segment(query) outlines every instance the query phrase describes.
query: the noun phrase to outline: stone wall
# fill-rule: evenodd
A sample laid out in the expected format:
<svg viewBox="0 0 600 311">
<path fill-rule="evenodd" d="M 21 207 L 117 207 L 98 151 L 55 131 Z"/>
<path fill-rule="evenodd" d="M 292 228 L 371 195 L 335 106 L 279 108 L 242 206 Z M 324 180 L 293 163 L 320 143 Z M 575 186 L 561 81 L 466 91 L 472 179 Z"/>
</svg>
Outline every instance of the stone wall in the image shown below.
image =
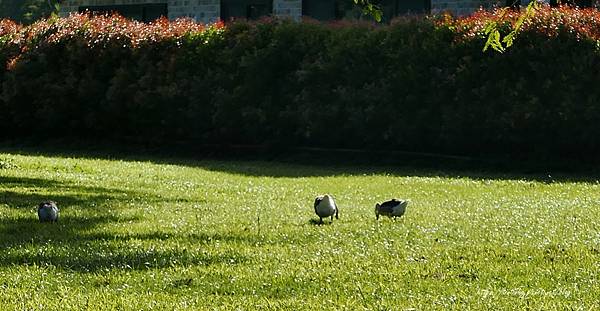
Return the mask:
<svg viewBox="0 0 600 311">
<path fill-rule="evenodd" d="M 173 19 L 183 17 L 189 17 L 199 22 L 210 23 L 217 21 L 220 16 L 220 0 L 64 0 L 61 6 L 60 16 L 67 16 L 72 12 L 77 12 L 80 6 L 111 5 L 152 4 L 150 3 L 168 4 L 168 18 Z"/>
<path fill-rule="evenodd" d="M 194 19 L 199 22 L 210 23 L 217 21 L 220 17 L 220 0 L 112 0 L 64 0 L 61 6 L 61 16 L 66 16 L 71 12 L 77 12 L 79 6 L 98 5 L 134 4 L 157 3 L 168 3 L 168 17 L 171 19 L 182 17 L 189 17 Z M 458 15 L 467 15 L 481 8 L 489 9 L 495 6 L 504 5 L 507 0 L 431 0 L 431 13 L 436 14 L 444 12 L 449 12 Z M 289 17 L 295 20 L 300 20 L 302 15 L 302 0 L 273 0 L 273 15 L 280 17 Z M 528 2 L 528 0 L 522 0 L 522 2 Z"/>
<path fill-rule="evenodd" d="M 431 14 L 437 14 L 447 12 L 457 15 L 467 15 L 481 8 L 489 9 L 499 5 L 504 5 L 506 1 L 502 0 L 431 0 Z"/>
<path fill-rule="evenodd" d="M 69 13 L 73 12 L 77 12 L 80 6 L 91 6 L 102 5 L 141 4 L 151 4 L 155 3 L 162 4 L 169 2 L 166 0 L 105 0 L 65 0 L 61 2 L 59 15 L 64 16 L 68 16 Z"/>
<path fill-rule="evenodd" d="M 184 17 L 189 17 L 199 22 L 208 23 L 212 23 L 218 21 L 220 17 L 220 0 L 168 0 L 168 18 L 172 19 Z"/>
<path fill-rule="evenodd" d="M 302 0 L 273 0 L 273 15 L 279 17 L 286 17 L 291 18 L 295 20 L 300 20 L 302 15 Z"/>
<path fill-rule="evenodd" d="M 189 17 L 194 19 L 199 22 L 210 23 L 217 21 L 220 16 L 220 0 L 126 0 L 64 0 L 61 6 L 60 16 L 68 16 L 69 13 L 78 11 L 79 6 L 98 5 L 144 4 L 149 3 L 168 3 L 168 18 L 173 19 L 181 17 Z M 302 15 L 302 0 L 273 0 L 273 15 L 280 17 L 289 17 L 295 20 L 300 20 Z"/>
</svg>

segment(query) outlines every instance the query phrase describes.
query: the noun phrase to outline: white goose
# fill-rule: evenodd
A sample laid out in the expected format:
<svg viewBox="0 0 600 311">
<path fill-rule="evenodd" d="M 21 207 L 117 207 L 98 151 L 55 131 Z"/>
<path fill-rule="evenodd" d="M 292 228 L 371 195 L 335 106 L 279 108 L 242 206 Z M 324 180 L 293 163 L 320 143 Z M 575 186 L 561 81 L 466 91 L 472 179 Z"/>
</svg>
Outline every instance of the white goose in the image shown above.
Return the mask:
<svg viewBox="0 0 600 311">
<path fill-rule="evenodd" d="M 391 217 L 395 219 L 397 217 L 401 217 L 405 212 L 409 201 L 403 200 L 392 199 L 392 200 L 387 201 L 380 204 L 378 203 L 376 204 L 375 209 L 376 219 L 378 220 L 380 215 Z"/>
<path fill-rule="evenodd" d="M 39 204 L 37 211 L 40 223 L 41 222 L 58 222 L 59 210 L 55 202 L 51 201 L 46 201 Z"/>
<path fill-rule="evenodd" d="M 327 217 L 331 217 L 331 221 L 333 221 L 333 217 L 335 214 L 336 219 L 339 219 L 338 215 L 339 211 L 334 199 L 331 195 L 326 194 L 317 196 L 314 203 L 314 207 L 315 213 L 319 216 L 321 225 L 323 222 L 323 218 Z"/>
</svg>

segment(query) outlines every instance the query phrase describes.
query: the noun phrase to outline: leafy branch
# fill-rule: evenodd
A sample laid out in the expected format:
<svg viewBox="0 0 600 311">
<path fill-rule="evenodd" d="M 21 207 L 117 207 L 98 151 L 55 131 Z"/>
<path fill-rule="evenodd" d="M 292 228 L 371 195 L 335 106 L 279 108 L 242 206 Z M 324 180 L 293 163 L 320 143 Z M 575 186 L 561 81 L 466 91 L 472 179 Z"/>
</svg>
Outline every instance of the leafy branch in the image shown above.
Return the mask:
<svg viewBox="0 0 600 311">
<path fill-rule="evenodd" d="M 533 17 L 540 4 L 534 0 L 529 3 L 523 14 L 521 14 L 513 26 L 512 31 L 502 38 L 499 28 L 498 20 L 503 20 L 503 18 L 508 12 L 510 8 L 502 8 L 499 18 L 487 22 L 484 29 L 484 32 L 487 37 L 487 39 L 483 49 L 484 53 L 490 47 L 496 51 L 502 53 L 513 44 L 516 37 L 522 28 L 525 21 Z"/>
<path fill-rule="evenodd" d="M 382 20 L 383 14 L 381 8 L 377 5 L 373 3 L 369 0 L 353 0 L 355 4 L 361 7 L 362 9 L 362 14 L 365 15 L 369 15 L 373 17 L 377 22 L 381 22 Z"/>
</svg>

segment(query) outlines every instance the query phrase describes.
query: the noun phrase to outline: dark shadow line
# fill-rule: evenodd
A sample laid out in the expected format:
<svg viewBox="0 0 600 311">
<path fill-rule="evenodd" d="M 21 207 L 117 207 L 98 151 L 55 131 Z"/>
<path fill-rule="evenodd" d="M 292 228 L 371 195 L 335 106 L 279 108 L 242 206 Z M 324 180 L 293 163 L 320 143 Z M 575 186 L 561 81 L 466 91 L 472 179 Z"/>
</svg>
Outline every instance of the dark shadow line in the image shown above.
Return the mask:
<svg viewBox="0 0 600 311">
<path fill-rule="evenodd" d="M 154 149 L 115 147 L 104 146 L 93 149 L 52 148 L 42 147 L 33 149 L 29 148 L 0 147 L 0 152 L 30 156 L 60 156 L 78 159 L 98 159 L 146 162 L 157 164 L 177 165 L 248 176 L 273 177 L 320 177 L 373 174 L 383 174 L 392 176 L 466 178 L 477 180 L 522 180 L 546 183 L 567 182 L 597 183 L 600 178 L 600 170 L 597 168 L 586 170 L 582 168 L 570 169 L 568 162 L 563 166 L 547 166 L 543 163 L 530 162 L 481 160 L 476 158 L 448 155 L 443 155 L 397 151 L 391 154 L 382 153 L 356 152 L 344 149 L 300 148 L 305 151 L 297 154 L 282 153 L 265 155 L 261 153 L 235 154 L 222 155 L 209 152 L 190 153 L 186 152 L 166 152 L 162 149 Z"/>
</svg>

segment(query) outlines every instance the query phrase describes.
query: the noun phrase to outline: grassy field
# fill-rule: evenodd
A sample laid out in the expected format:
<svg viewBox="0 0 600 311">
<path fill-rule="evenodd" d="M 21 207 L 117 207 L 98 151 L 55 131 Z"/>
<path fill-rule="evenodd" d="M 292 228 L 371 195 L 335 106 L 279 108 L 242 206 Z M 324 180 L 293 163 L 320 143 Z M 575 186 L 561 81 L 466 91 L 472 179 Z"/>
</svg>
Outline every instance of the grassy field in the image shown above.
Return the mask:
<svg viewBox="0 0 600 311">
<path fill-rule="evenodd" d="M 162 158 L 139 160 L 21 154 L 5 151 L 0 157 L 0 309 L 13 310 L 345 310 L 513 309 L 584 310 L 600 308 L 600 186 L 595 179 L 574 179 L 553 177 L 488 175 L 395 168 L 343 166 L 330 167 L 250 161 L 193 161 Z M 316 226 L 312 203 L 316 194 L 333 193 L 340 208 L 340 220 Z M 375 220 L 374 204 L 393 197 L 411 200 L 404 218 Z M 46 199 L 56 200 L 62 211 L 58 224 L 38 224 L 34 206 Z"/>
</svg>

